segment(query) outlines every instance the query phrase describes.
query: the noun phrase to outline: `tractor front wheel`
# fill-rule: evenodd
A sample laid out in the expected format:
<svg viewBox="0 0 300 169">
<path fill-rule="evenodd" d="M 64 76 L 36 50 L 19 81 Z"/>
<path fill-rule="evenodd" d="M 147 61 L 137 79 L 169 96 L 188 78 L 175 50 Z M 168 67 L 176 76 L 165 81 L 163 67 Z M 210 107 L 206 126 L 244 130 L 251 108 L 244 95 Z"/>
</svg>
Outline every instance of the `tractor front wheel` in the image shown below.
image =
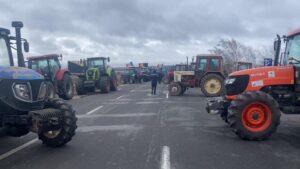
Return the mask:
<svg viewBox="0 0 300 169">
<path fill-rule="evenodd" d="M 60 88 L 60 89 L 62 93 L 60 96 L 61 97 L 66 100 L 69 100 L 73 98 L 74 94 L 74 87 L 72 79 L 70 75 L 69 74 L 65 74 L 62 81 Z"/>
<path fill-rule="evenodd" d="M 264 140 L 270 137 L 272 133 L 276 131 L 277 127 L 280 123 L 280 118 L 281 112 L 279 108 L 279 104 L 277 102 L 273 97 L 266 93 L 261 91 L 251 91 L 238 95 L 237 99 L 233 100 L 230 105 L 228 111 L 228 119 L 229 125 L 233 130 L 233 132 L 237 134 L 240 138 L 248 140 Z"/>
<path fill-rule="evenodd" d="M 117 78 L 114 74 L 110 79 L 110 90 L 112 91 L 116 91 L 117 89 L 117 85 L 118 87 L 117 82 Z"/>
<path fill-rule="evenodd" d="M 181 85 L 178 83 L 171 83 L 169 86 L 169 92 L 171 96 L 177 96 L 181 95 L 183 90 Z"/>
<path fill-rule="evenodd" d="M 110 91 L 110 81 L 108 77 L 106 76 L 104 76 L 100 78 L 100 87 L 101 93 L 109 93 Z"/>
<path fill-rule="evenodd" d="M 45 108 L 51 108 L 58 109 L 61 111 L 63 119 L 61 123 L 61 128 L 57 130 L 44 132 L 39 134 L 39 139 L 42 140 L 43 144 L 46 144 L 47 146 L 54 147 L 59 147 L 64 145 L 70 141 L 75 134 L 75 131 L 77 127 L 76 123 L 77 119 L 75 115 L 75 112 L 71 106 L 72 105 L 69 105 L 64 101 L 60 99 L 49 99 L 45 104 Z"/>
<path fill-rule="evenodd" d="M 223 85 L 224 78 L 217 74 L 209 74 L 205 76 L 202 79 L 200 84 L 201 90 L 206 97 L 213 97 L 220 96 L 222 93 L 224 89 L 224 83 Z"/>
<path fill-rule="evenodd" d="M 77 93 L 78 95 L 82 95 L 86 94 L 87 91 L 86 90 L 84 86 L 84 80 L 80 78 L 79 78 L 77 83 L 75 84 L 77 84 L 76 89 L 77 89 Z"/>
</svg>

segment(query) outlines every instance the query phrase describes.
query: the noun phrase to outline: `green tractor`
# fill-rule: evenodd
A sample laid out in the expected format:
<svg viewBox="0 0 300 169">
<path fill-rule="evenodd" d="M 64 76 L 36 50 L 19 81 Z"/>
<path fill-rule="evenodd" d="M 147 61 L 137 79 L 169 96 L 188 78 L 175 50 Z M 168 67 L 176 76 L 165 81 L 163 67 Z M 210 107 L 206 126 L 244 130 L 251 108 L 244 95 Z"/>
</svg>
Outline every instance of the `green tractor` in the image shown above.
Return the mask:
<svg viewBox="0 0 300 169">
<path fill-rule="evenodd" d="M 94 92 L 96 88 L 97 89 L 100 89 L 101 93 L 108 93 L 111 91 L 116 91 L 117 89 L 117 78 L 114 69 L 107 65 L 107 62 L 110 62 L 110 58 L 102 57 L 91 57 L 93 58 L 89 58 L 75 62 L 69 61 L 68 64 L 68 68 L 71 73 L 78 76 L 79 78 L 77 85 L 77 93 L 80 94 L 84 94 L 87 92 Z"/>
</svg>

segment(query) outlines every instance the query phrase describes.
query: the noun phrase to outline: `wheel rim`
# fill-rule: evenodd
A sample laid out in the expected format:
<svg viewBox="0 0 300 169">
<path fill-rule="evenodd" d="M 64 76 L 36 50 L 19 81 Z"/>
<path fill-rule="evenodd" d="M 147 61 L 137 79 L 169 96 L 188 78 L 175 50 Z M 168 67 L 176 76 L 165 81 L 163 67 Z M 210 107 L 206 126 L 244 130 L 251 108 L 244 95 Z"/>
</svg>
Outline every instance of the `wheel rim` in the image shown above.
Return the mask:
<svg viewBox="0 0 300 169">
<path fill-rule="evenodd" d="M 214 94 L 218 93 L 221 89 L 221 85 L 222 86 L 220 81 L 218 79 L 212 78 L 214 79 L 210 79 L 205 82 L 204 87 L 206 92 L 210 94 Z"/>
<path fill-rule="evenodd" d="M 261 132 L 268 128 L 270 126 L 271 122 L 272 114 L 270 109 L 266 104 L 257 102 L 258 103 L 252 103 L 245 107 L 242 114 L 242 122 L 244 127 L 248 130 L 252 132 Z"/>
<path fill-rule="evenodd" d="M 171 88 L 171 92 L 174 93 L 176 93 L 178 91 L 178 87 L 176 86 L 172 86 Z"/>
<path fill-rule="evenodd" d="M 53 139 L 54 138 L 55 138 L 60 134 L 61 130 L 60 128 L 59 130 L 49 131 L 43 133 L 45 137 Z"/>
</svg>

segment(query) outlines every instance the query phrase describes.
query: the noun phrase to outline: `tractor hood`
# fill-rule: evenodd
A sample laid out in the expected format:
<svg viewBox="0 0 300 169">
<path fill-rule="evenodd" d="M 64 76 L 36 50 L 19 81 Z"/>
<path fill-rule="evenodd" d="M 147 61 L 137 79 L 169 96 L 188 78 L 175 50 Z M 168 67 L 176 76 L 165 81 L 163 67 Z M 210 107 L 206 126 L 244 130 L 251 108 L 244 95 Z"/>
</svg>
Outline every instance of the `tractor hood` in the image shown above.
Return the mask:
<svg viewBox="0 0 300 169">
<path fill-rule="evenodd" d="M 291 64 L 286 66 L 275 66 L 263 67 L 251 69 L 243 70 L 231 73 L 225 82 L 226 94 L 227 98 L 231 99 L 235 98 L 235 95 L 237 95 L 245 91 L 256 91 L 260 90 L 264 87 L 278 85 L 293 85 L 294 83 L 294 68 Z"/>
<path fill-rule="evenodd" d="M 0 79 L 7 79 L 24 80 L 40 80 L 44 79 L 44 77 L 38 73 L 33 70 L 25 68 L 15 67 L 6 67 L 0 66 Z"/>
</svg>

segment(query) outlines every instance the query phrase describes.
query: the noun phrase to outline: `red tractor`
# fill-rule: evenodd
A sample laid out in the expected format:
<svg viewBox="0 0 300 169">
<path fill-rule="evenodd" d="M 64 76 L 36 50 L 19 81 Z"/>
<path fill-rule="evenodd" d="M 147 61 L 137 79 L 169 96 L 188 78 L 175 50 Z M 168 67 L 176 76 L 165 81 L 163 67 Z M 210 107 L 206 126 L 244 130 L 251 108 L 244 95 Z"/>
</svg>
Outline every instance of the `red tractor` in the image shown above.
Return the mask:
<svg viewBox="0 0 300 169">
<path fill-rule="evenodd" d="M 60 63 L 59 58 L 62 58 L 62 55 L 54 54 L 47 54 L 49 55 L 35 56 L 27 58 L 28 60 L 28 68 L 32 69 L 36 71 L 44 76 L 46 81 L 49 83 L 49 94 L 48 92 L 49 97 L 53 97 L 57 94 L 62 98 L 66 100 L 68 100 L 72 99 L 74 95 L 74 91 L 73 82 L 71 78 L 71 75 L 69 71 L 61 68 L 61 64 Z"/>
<path fill-rule="evenodd" d="M 233 130 L 233 132 L 243 139 L 252 140 L 263 140 L 268 138 L 276 131 L 277 127 L 280 123 L 280 119 L 281 113 L 290 114 L 300 114 L 300 28 L 290 33 L 286 36 L 280 37 L 278 34 L 274 44 L 275 55 L 274 62 L 274 66 L 256 68 L 239 71 L 231 73 L 225 82 L 225 87 L 226 93 L 224 97 L 209 99 L 207 105 L 207 110 L 209 113 L 220 114 L 222 118 L 226 121 Z M 285 49 L 283 53 L 280 52 L 282 40 L 285 44 Z"/>
<path fill-rule="evenodd" d="M 174 70 L 174 81 L 169 86 L 169 92 L 171 96 L 176 96 L 181 95 L 189 88 L 200 88 L 202 92 L 205 96 L 210 97 L 220 96 L 223 92 L 224 87 L 223 82 L 225 78 L 223 68 L 223 58 L 218 55 L 208 54 L 210 55 L 204 54 L 206 55 L 198 55 L 196 58 L 196 62 L 191 64 L 191 66 L 185 66 L 190 70 L 178 71 Z"/>
</svg>

